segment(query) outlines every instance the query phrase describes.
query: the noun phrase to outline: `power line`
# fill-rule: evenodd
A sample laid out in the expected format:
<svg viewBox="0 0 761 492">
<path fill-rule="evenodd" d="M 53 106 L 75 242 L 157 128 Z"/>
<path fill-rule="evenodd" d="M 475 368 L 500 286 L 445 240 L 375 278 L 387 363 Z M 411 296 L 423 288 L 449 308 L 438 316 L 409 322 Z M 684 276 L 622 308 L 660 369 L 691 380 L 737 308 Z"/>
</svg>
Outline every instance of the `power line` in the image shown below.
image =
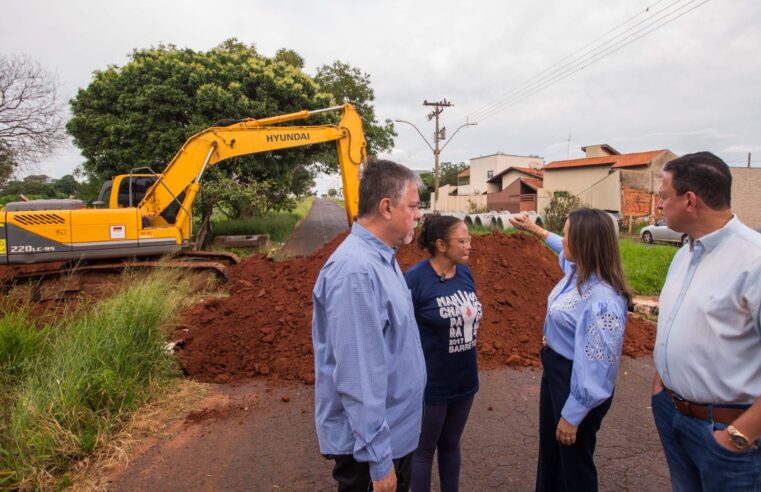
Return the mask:
<svg viewBox="0 0 761 492">
<path fill-rule="evenodd" d="M 583 53 L 587 48 L 593 45 L 599 40 L 604 38 L 643 14 L 649 12 L 651 9 L 664 0 L 659 0 L 638 13 L 617 25 L 580 48 L 527 79 L 513 89 L 502 95 L 495 101 L 470 114 L 469 117 L 473 119 L 477 118 L 481 113 L 485 113 L 494 106 L 499 104 L 500 101 L 510 97 L 521 88 L 528 85 L 529 86 L 537 82 L 537 77 L 544 78 L 548 71 L 556 72 L 557 70 L 551 70 L 561 64 L 568 59 L 577 58 L 579 53 Z M 683 0 L 677 0 L 666 6 L 664 10 L 675 4 Z M 596 50 L 613 40 L 611 39 L 594 49 Z M 620 34 L 613 38 L 618 37 Z"/>
<path fill-rule="evenodd" d="M 704 0 L 691 8 L 674 16 L 674 14 L 685 8 L 697 0 L 691 0 L 685 4 L 663 15 L 660 15 L 682 0 L 676 0 L 645 21 L 640 22 L 602 44 L 590 52 L 564 65 L 562 69 L 557 69 L 546 75 L 539 80 L 522 89 L 517 89 L 507 94 L 495 102 L 479 111 L 481 121 L 493 115 L 554 84 L 618 51 L 626 46 L 674 21 L 710 1 Z M 614 41 L 625 33 L 642 24 L 644 22 L 648 22 L 648 24 L 618 41 Z"/>
<path fill-rule="evenodd" d="M 593 58 L 581 61 L 564 72 L 560 73 L 545 81 L 537 83 L 535 87 L 530 88 L 522 93 L 503 103 L 498 107 L 486 113 L 479 118 L 480 122 L 515 104 L 555 84 L 588 67 L 640 39 L 685 15 L 699 7 L 709 2 L 711 0 L 703 0 L 701 3 L 664 22 L 623 44 L 619 43 L 609 47 L 602 52 L 595 54 Z M 621 42 L 649 28 L 658 23 L 663 18 L 661 18 L 621 40 Z M 690 0 L 691 3 L 696 0 Z"/>
<path fill-rule="evenodd" d="M 641 38 L 657 30 L 709 1 L 705 0 L 697 5 L 673 17 L 667 18 L 697 0 L 689 0 L 688 3 L 665 15 L 658 18 L 622 39 L 598 52 L 592 53 L 576 61 L 573 65 L 562 71 L 540 81 L 534 86 L 521 91 L 508 100 L 489 111 L 481 115 L 480 120 L 490 117 L 506 108 L 515 104 L 530 96 L 563 80 L 571 75 L 588 67 L 606 57 L 616 52 Z"/>
</svg>

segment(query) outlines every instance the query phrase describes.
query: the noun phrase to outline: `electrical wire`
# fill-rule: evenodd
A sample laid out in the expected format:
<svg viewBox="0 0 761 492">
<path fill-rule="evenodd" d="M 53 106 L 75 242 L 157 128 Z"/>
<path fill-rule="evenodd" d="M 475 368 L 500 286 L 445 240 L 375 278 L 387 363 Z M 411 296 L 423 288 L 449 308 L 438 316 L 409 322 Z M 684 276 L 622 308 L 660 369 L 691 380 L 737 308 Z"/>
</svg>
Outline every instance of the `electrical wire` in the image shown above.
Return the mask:
<svg viewBox="0 0 761 492">
<path fill-rule="evenodd" d="M 502 95 L 495 101 L 470 114 L 468 118 L 476 118 L 482 113 L 484 113 L 494 106 L 498 105 L 500 101 L 510 97 L 522 87 L 536 83 L 538 77 L 543 78 L 547 72 L 553 73 L 557 70 L 551 70 L 567 60 L 576 58 L 590 47 L 600 40 L 624 26 L 644 13 L 648 12 L 653 8 L 664 0 L 659 0 L 633 16 L 615 26 L 603 34 L 599 36 L 580 48 L 527 79 L 513 89 Z M 598 49 L 613 40 L 617 35 L 594 49 L 593 51 Z M 676 0 L 664 8 L 664 10 L 681 1 L 683 0 Z"/>
<path fill-rule="evenodd" d="M 625 47 L 643 37 L 657 30 L 710 1 L 711 0 L 704 0 L 700 3 L 674 17 L 666 19 L 665 21 L 649 30 L 646 30 L 664 19 L 662 17 L 652 23 L 647 25 L 599 53 L 597 53 L 591 58 L 580 61 L 571 67 L 566 71 L 555 75 L 548 80 L 546 80 L 537 87 L 531 88 L 528 92 L 524 91 L 510 100 L 505 102 L 498 107 L 482 115 L 477 121 L 481 121 L 501 111 L 550 86 L 567 78 L 571 75 L 586 68 Z M 643 31 L 647 31 L 624 43 L 622 42 Z M 672 13 L 680 10 L 696 0 L 690 0 L 685 6 L 681 7 Z"/>
<path fill-rule="evenodd" d="M 571 55 L 556 63 L 552 67 L 556 66 L 571 57 L 575 58 L 547 74 L 548 68 L 541 72 L 546 74 L 538 80 L 534 80 L 530 85 L 523 84 L 475 113 L 475 118 L 469 116 L 467 121 L 482 121 L 494 115 L 534 94 L 551 86 L 616 52 L 643 37 L 659 29 L 710 1 L 704 0 L 691 8 L 683 10 L 697 0 L 690 0 L 674 9 L 669 11 L 674 6 L 678 4 L 684 0 L 676 0 L 651 16 L 647 19 L 637 23 L 583 55 Z M 630 22 L 642 13 L 639 13 L 605 34 L 595 39 L 598 40 L 620 27 Z M 619 39 L 623 35 L 643 24 L 647 24 L 627 36 Z M 593 41 L 574 53 L 582 52 L 596 41 Z M 647 11 L 662 0 L 644 10 Z"/>
</svg>

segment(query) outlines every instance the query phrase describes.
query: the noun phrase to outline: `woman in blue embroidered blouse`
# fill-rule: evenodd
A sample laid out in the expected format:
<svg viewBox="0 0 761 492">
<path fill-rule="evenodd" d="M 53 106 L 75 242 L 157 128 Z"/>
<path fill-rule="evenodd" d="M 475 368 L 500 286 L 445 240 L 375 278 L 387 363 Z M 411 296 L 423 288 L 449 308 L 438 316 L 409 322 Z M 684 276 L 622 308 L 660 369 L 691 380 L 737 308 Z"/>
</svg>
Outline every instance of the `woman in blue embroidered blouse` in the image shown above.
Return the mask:
<svg viewBox="0 0 761 492">
<path fill-rule="evenodd" d="M 431 488 L 431 473 L 434 453 L 438 452 L 438 464 L 441 492 L 454 492 L 458 491 L 460 470 L 460 442 L 475 395 L 479 387 L 476 350 L 478 328 L 482 313 L 482 307 L 476 295 L 476 286 L 472 275 L 466 264 L 470 250 L 470 238 L 468 228 L 462 220 L 448 216 L 430 216 L 422 226 L 418 239 L 418 245 L 430 253 L 432 257 L 416 264 L 404 274 L 411 293 L 427 370 L 422 426 L 418 447 L 413 456 L 411 486 L 412 492 L 428 492 Z"/>
<path fill-rule="evenodd" d="M 564 276 L 549 295 L 544 330 L 545 342 L 541 352 L 543 371 L 540 393 L 540 445 L 536 491 L 595 491 L 598 486 L 597 473 L 593 458 L 597 432 L 605 415 L 610 407 L 620 359 L 631 292 L 624 280 L 617 237 L 613 221 L 607 213 L 597 209 L 581 208 L 571 212 L 565 224 L 562 238 L 530 222 L 526 213 L 509 220 L 513 226 L 531 233 L 542 240 L 557 253 Z"/>
</svg>

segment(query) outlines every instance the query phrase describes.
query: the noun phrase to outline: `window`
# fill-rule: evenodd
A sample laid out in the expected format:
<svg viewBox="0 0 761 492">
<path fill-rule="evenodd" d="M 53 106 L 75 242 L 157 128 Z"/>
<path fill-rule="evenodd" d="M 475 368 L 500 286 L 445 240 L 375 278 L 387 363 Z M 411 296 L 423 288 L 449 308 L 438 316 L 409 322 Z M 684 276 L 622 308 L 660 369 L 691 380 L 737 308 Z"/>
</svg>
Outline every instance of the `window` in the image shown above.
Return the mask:
<svg viewBox="0 0 761 492">
<path fill-rule="evenodd" d="M 463 177 L 458 177 L 458 186 L 466 186 L 470 184 L 470 176 L 461 176 Z"/>
<path fill-rule="evenodd" d="M 487 179 L 488 179 L 492 178 L 494 174 L 493 171 L 494 170 L 487 170 Z"/>
</svg>

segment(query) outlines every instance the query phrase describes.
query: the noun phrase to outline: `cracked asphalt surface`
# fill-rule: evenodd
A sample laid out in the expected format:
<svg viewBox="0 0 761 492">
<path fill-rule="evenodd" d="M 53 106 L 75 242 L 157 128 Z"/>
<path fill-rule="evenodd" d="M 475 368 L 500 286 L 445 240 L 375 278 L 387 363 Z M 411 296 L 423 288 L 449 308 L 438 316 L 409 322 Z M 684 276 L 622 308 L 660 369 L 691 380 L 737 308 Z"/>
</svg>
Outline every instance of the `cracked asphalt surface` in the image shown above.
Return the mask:
<svg viewBox="0 0 761 492">
<path fill-rule="evenodd" d="M 312 386 L 298 385 L 272 387 L 259 380 L 237 386 L 216 385 L 204 403 L 204 410 L 174 426 L 142 446 L 140 454 L 132 456 L 128 465 L 111 476 L 105 488 L 117 491 L 157 490 L 302 491 L 336 490 L 330 476 L 331 463 L 320 456 L 314 429 L 314 392 Z M 507 490 L 514 491 L 533 491 L 538 447 L 538 419 L 539 369 L 502 369 L 480 372 L 481 383 L 462 442 L 461 491 Z M 612 407 L 599 433 L 596 458 L 602 491 L 651 491 L 670 490 L 667 468 L 650 411 L 650 388 L 654 366 L 651 358 L 623 359 Z"/>
</svg>

